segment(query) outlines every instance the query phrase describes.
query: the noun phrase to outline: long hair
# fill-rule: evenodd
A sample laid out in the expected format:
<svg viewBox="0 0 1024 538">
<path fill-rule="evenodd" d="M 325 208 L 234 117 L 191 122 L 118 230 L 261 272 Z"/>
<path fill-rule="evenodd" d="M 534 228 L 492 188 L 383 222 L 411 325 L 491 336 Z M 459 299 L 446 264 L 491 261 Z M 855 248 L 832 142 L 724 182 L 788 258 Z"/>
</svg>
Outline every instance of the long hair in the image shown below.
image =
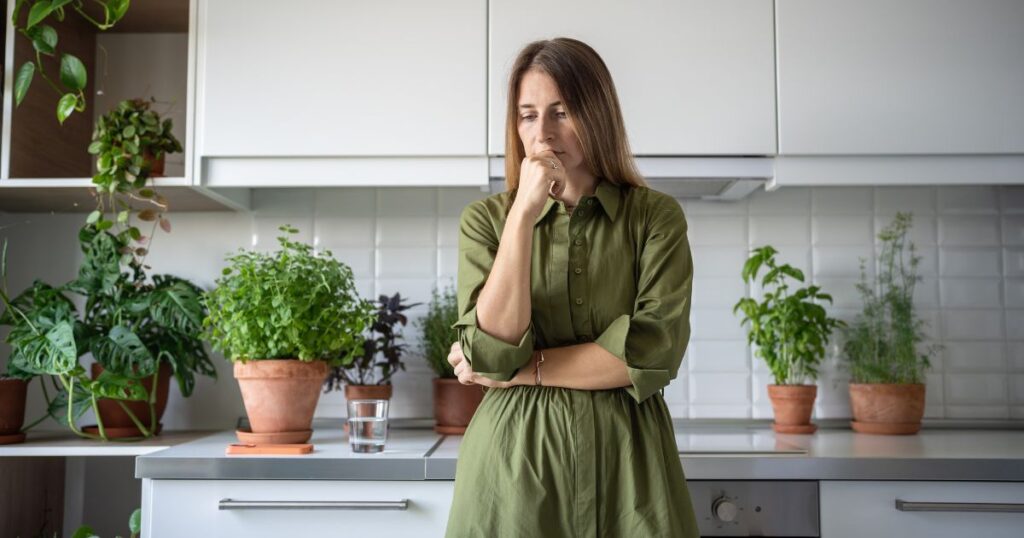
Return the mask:
<svg viewBox="0 0 1024 538">
<path fill-rule="evenodd" d="M 523 77 L 530 70 L 540 70 L 553 78 L 574 131 L 580 142 L 585 164 L 596 177 L 603 178 L 616 185 L 643 186 L 647 185 L 637 168 L 629 146 L 619 102 L 611 75 L 602 59 L 589 45 L 575 39 L 560 37 L 555 39 L 535 41 L 525 46 L 516 58 L 510 73 L 507 96 L 505 166 L 506 188 L 511 193 L 506 210 L 510 209 L 518 188 L 521 164 L 527 154 L 518 132 L 518 106 L 520 85 Z"/>
</svg>

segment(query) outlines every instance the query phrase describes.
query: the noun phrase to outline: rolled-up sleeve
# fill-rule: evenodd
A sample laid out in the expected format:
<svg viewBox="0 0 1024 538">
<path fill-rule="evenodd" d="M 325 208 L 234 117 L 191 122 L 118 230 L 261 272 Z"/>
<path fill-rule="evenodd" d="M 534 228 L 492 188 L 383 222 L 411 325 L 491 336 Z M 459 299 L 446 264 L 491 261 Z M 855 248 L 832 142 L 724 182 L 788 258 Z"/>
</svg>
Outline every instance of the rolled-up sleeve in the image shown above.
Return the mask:
<svg viewBox="0 0 1024 538">
<path fill-rule="evenodd" d="M 624 388 L 638 403 L 642 402 L 667 385 L 676 377 L 688 344 L 691 330 L 690 321 L 693 269 L 692 257 L 687 236 L 687 224 L 681 205 L 671 197 L 659 195 L 651 203 L 647 217 L 639 264 L 637 295 L 633 314 L 617 317 L 594 342 L 625 362 L 632 385 Z"/>
<path fill-rule="evenodd" d="M 528 363 L 534 351 L 534 328 L 532 320 L 518 343 L 509 343 L 485 332 L 478 326 L 477 313 L 477 301 L 491 270 L 498 248 L 497 231 L 482 201 L 469 204 L 462 212 L 460 222 L 457 297 L 459 318 L 451 327 L 457 330 L 462 351 L 475 373 L 497 381 L 507 381 L 513 378 L 518 369 Z"/>
</svg>

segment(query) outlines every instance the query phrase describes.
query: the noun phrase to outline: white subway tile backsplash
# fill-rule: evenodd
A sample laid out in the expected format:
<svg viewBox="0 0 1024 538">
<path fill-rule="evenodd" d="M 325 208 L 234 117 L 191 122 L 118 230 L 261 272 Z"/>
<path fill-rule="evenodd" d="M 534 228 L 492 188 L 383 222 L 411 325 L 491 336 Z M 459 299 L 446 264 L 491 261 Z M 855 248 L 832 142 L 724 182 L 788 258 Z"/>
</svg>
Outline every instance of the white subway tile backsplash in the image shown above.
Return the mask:
<svg viewBox="0 0 1024 538">
<path fill-rule="evenodd" d="M 993 214 L 998 212 L 998 203 L 996 195 L 996 186 L 945 186 L 938 188 L 938 208 L 941 213 L 958 213 Z"/>
<path fill-rule="evenodd" d="M 942 307 L 995 308 L 1002 306 L 1002 300 L 1001 279 L 979 278 L 942 278 L 941 283 L 941 303 Z"/>
<path fill-rule="evenodd" d="M 873 250 L 871 244 L 861 245 L 833 246 L 814 246 L 813 251 L 813 263 L 815 275 L 825 277 L 860 277 L 861 261 L 865 261 L 865 270 L 869 280 L 874 275 L 874 269 L 872 261 L 873 257 Z"/>
<path fill-rule="evenodd" d="M 946 340 L 943 352 L 943 368 L 947 371 L 1003 372 L 1007 368 L 1003 343 L 989 341 L 975 342 L 950 341 Z"/>
<path fill-rule="evenodd" d="M 874 187 L 874 200 L 875 214 L 891 216 L 898 212 L 909 212 L 915 215 L 927 215 L 936 213 L 936 188 L 932 187 Z"/>
<path fill-rule="evenodd" d="M 377 189 L 377 213 L 380 219 L 399 217 L 436 217 L 438 212 L 438 189 L 432 188 L 392 187 Z"/>
<path fill-rule="evenodd" d="M 1011 246 L 1024 246 L 1024 215 L 1014 215 L 1010 216 L 1003 216 L 1001 221 L 1002 241 L 1003 245 Z"/>
<path fill-rule="evenodd" d="M 876 236 L 897 211 L 913 211 L 914 221 L 909 236 L 921 258 L 914 298 L 928 341 L 945 346 L 932 360 L 933 367 L 926 375 L 926 418 L 1024 418 L 1024 187 L 876 187 L 790 188 L 758 193 L 736 203 L 682 199 L 695 266 L 691 319 L 691 341 L 678 376 L 665 390 L 666 403 L 675 418 L 772 418 L 766 386 L 774 381 L 768 367 L 746 343 L 746 330 L 731 308 L 742 296 L 763 297 L 758 283 L 748 287 L 739 277 L 743 265 L 753 248 L 770 244 L 779 250 L 778 260 L 804 271 L 805 283 L 790 282 L 791 289 L 816 283 L 836 298 L 836 305 L 823 305 L 830 315 L 852 323 L 863 307 L 858 290 L 861 257 L 868 257 L 868 276 L 872 278 L 880 246 Z M 301 229 L 295 238 L 328 250 L 353 269 L 357 291 L 367 300 L 400 292 L 411 302 L 428 302 L 434 289 L 454 284 L 457 277 L 459 218 L 465 205 L 490 195 L 477 187 L 433 188 L 255 189 L 252 213 L 196 213 L 172 215 L 174 233 L 160 236 L 149 260 L 156 271 L 183 275 L 209 288 L 230 255 L 240 247 L 276 250 L 279 225 L 288 223 Z M 417 323 L 426 311 L 426 303 L 409 311 L 407 370 L 396 375 L 392 417 L 421 417 L 430 415 L 433 376 L 419 352 L 421 337 Z M 841 367 L 842 337 L 836 332 L 820 367 L 814 417 L 849 418 L 848 372 Z M 218 398 L 231 421 L 240 410 L 237 388 L 213 383 L 199 387 L 216 395 L 175 401 L 169 423 L 184 427 L 213 420 L 192 408 Z M 318 416 L 344 416 L 344 397 L 340 393 L 322 395 Z M 81 220 L 40 214 L 51 228 L 77 230 Z M 44 250 L 20 246 L 19 255 L 46 261 L 36 264 L 43 268 L 53 266 Z"/>
<path fill-rule="evenodd" d="M 378 247 L 418 246 L 427 247 L 435 247 L 438 241 L 437 222 L 436 217 L 388 217 L 378 219 Z"/>
<path fill-rule="evenodd" d="M 742 282 L 741 273 L 746 257 L 745 249 L 741 247 L 692 246 L 691 250 L 694 267 L 694 278 L 703 277 L 721 277 L 725 274 L 732 273 L 736 275 L 736 280 Z"/>
<path fill-rule="evenodd" d="M 733 314 L 731 308 L 693 308 L 691 312 L 691 338 L 705 340 L 734 340 L 746 338 L 745 332 L 741 329 L 740 322 L 742 318 L 742 313 Z"/>
<path fill-rule="evenodd" d="M 377 272 L 378 278 L 408 277 L 433 278 L 437 277 L 436 247 L 383 247 L 377 250 L 378 255 Z"/>
<path fill-rule="evenodd" d="M 732 308 L 736 302 L 746 295 L 746 286 L 738 276 L 734 278 L 695 277 L 693 282 L 692 297 L 693 308 L 699 309 L 708 308 Z"/>
<path fill-rule="evenodd" d="M 811 188 L 783 188 L 775 191 L 769 192 L 761 190 L 756 191 L 746 198 L 749 202 L 748 211 L 750 215 L 782 215 L 809 214 L 811 203 Z"/>
<path fill-rule="evenodd" d="M 812 214 L 817 215 L 825 215 L 829 216 L 849 214 L 863 216 L 867 216 L 872 213 L 873 205 L 873 192 L 871 187 L 831 187 L 827 188 L 812 188 Z"/>
<path fill-rule="evenodd" d="M 813 244 L 817 246 L 822 245 L 833 245 L 837 246 L 848 245 L 870 245 L 872 241 L 872 227 L 870 218 L 866 216 L 830 216 L 818 215 L 811 218 Z"/>
<path fill-rule="evenodd" d="M 707 372 L 739 372 L 744 373 L 748 372 L 750 367 L 747 347 L 744 340 L 727 341 L 695 340 L 688 345 L 689 363 L 689 369 L 690 373 Z"/>
<path fill-rule="evenodd" d="M 994 309 L 957 309 L 942 311 L 942 334 L 946 340 L 1001 340 L 1003 336 L 1003 311 Z"/>
<path fill-rule="evenodd" d="M 749 220 L 749 234 L 751 246 L 756 247 L 771 245 L 777 248 L 781 245 L 805 245 L 810 244 L 810 230 L 809 226 L 810 216 L 751 216 Z"/>
<path fill-rule="evenodd" d="M 747 238 L 747 228 L 745 219 L 739 219 L 732 216 L 727 217 L 719 216 L 689 216 L 688 221 L 688 231 L 687 235 L 691 246 L 726 246 L 733 245 L 741 247 L 744 251 L 748 243 Z"/>
<path fill-rule="evenodd" d="M 1020 186 L 1007 185 L 998 187 L 997 194 L 1001 211 L 1004 214 L 1019 214 L 1024 213 L 1024 187 Z"/>
<path fill-rule="evenodd" d="M 939 267 L 941 276 L 990 277 L 1002 277 L 1001 259 L 1000 250 L 993 248 L 988 249 L 980 248 L 953 247 L 947 248 L 939 248 Z"/>
<path fill-rule="evenodd" d="M 967 404 L 987 405 L 1007 402 L 1007 380 L 1005 375 L 995 374 L 957 373 L 947 372 L 945 376 L 946 391 L 945 400 L 947 405 L 960 405 Z"/>
<path fill-rule="evenodd" d="M 363 247 L 372 250 L 375 244 L 376 232 L 376 223 L 373 217 L 326 216 L 315 219 L 314 241 L 319 249 L 325 248 L 329 249 Z"/>
<path fill-rule="evenodd" d="M 944 246 L 968 246 L 973 247 L 996 246 L 1000 245 L 999 221 L 997 216 L 952 216 L 946 215 L 939 218 L 939 245 Z"/>
</svg>

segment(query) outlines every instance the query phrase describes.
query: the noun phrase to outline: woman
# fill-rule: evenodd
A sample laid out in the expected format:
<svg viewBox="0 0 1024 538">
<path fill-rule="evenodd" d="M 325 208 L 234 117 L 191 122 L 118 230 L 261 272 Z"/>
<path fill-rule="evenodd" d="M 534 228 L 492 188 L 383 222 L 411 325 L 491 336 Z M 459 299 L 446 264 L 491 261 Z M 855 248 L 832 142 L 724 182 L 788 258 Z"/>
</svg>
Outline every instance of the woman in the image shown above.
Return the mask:
<svg viewBox="0 0 1024 538">
<path fill-rule="evenodd" d="M 648 188 L 634 166 L 610 73 L 596 52 L 581 41 L 561 38 L 531 43 L 518 55 L 510 74 L 506 137 L 506 192 L 468 204 L 461 215 L 458 280 L 459 338 L 448 358 L 461 382 L 489 387 L 462 440 L 446 537 L 680 537 L 699 536 L 668 410 L 659 390 L 676 377 L 689 339 L 692 263 L 684 215 L 677 200 Z"/>
</svg>

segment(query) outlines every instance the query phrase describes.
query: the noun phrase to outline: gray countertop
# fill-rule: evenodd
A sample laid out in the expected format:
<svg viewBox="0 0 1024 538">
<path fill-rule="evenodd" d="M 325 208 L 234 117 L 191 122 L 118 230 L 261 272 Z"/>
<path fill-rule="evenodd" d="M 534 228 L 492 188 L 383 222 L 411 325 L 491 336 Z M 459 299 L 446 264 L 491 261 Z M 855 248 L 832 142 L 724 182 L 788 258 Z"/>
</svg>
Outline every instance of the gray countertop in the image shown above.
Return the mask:
<svg viewBox="0 0 1024 538">
<path fill-rule="evenodd" d="M 856 433 L 842 426 L 846 421 L 818 421 L 819 430 L 813 435 L 776 434 L 765 421 L 732 421 L 700 422 L 680 420 L 675 422 L 677 444 L 686 477 L 690 480 L 942 480 L 1024 481 L 1024 430 L 1012 425 L 1007 428 L 980 428 L 975 425 L 928 424 L 915 436 L 881 436 Z M 313 454 L 298 456 L 225 456 L 226 445 L 235 441 L 234 432 L 221 432 L 163 450 L 139 456 L 136 460 L 137 478 L 168 479 L 449 480 L 453 480 L 461 436 L 442 436 L 413 421 L 391 427 L 384 452 L 366 455 L 352 452 L 338 420 L 315 424 Z"/>
</svg>

